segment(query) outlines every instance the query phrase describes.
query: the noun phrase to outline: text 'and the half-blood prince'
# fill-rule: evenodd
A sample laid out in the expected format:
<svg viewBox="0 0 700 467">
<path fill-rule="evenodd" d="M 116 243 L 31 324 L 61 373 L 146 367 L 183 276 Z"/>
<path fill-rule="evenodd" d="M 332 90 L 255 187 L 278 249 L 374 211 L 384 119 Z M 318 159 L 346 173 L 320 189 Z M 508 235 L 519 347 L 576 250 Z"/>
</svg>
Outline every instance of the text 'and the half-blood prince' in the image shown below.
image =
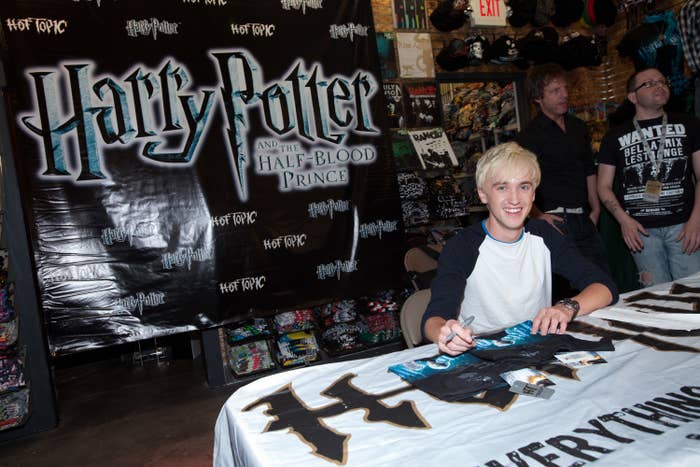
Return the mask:
<svg viewBox="0 0 700 467">
<path fill-rule="evenodd" d="M 264 131 L 274 138 L 299 137 L 296 149 L 304 151 L 300 143 L 313 145 L 305 156 L 312 166 L 310 172 L 281 174 L 280 188 L 284 190 L 304 190 L 320 184 L 348 184 L 347 173 L 336 168 L 316 170 L 319 165 L 367 164 L 376 161 L 376 151 L 373 145 L 347 146 L 342 145 L 349 133 L 379 136 L 381 131 L 372 122 L 369 102 L 379 87 L 373 75 L 358 69 L 353 76 L 325 75 L 321 64 L 313 63 L 308 67 L 303 59 L 296 60 L 278 81 L 263 81 L 263 68 L 248 50 L 242 49 L 209 50 L 210 56 L 217 66 L 219 81 L 216 86 L 191 88 L 191 76 L 185 65 L 167 56 L 157 69 L 149 69 L 140 64 L 133 66 L 119 78 L 108 74 L 94 75 L 97 65 L 91 60 L 64 61 L 54 68 L 31 68 L 24 71 L 32 83 L 34 109 L 19 116 L 26 131 L 42 144 L 43 154 L 39 177 L 43 179 L 70 179 L 79 182 L 100 182 L 111 178 L 105 167 L 103 150 L 105 146 L 115 144 L 129 145 L 139 140 L 143 142 L 140 155 L 143 162 L 165 166 L 188 165 L 195 161 L 210 125 L 217 96 L 227 124 L 223 131 L 240 201 L 247 201 L 250 195 L 247 173 L 252 157 L 247 140 L 251 127 L 249 116 L 250 110 L 257 109 Z M 181 136 L 179 149 L 160 149 L 173 136 Z M 66 150 L 68 137 L 74 137 L 77 142 L 77 158 Z M 258 170 L 265 171 L 266 162 L 261 158 Z M 70 107 L 70 115 L 61 110 Z"/>
</svg>

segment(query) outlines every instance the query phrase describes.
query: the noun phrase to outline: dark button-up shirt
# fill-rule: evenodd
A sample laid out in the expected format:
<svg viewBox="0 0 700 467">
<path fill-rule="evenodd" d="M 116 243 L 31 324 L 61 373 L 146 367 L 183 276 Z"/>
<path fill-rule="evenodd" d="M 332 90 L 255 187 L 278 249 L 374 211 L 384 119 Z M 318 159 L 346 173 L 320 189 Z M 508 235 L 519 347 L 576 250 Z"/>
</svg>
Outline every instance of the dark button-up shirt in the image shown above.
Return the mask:
<svg viewBox="0 0 700 467">
<path fill-rule="evenodd" d="M 595 174 L 595 169 L 588 130 L 583 121 L 569 114 L 565 115 L 566 133 L 553 120 L 540 113 L 518 136 L 516 140 L 520 145 L 531 151 L 537 156 L 542 174 L 542 179 L 536 193 L 535 205 L 543 212 L 559 207 L 575 208 L 579 206 L 589 210 L 586 177 Z"/>
</svg>

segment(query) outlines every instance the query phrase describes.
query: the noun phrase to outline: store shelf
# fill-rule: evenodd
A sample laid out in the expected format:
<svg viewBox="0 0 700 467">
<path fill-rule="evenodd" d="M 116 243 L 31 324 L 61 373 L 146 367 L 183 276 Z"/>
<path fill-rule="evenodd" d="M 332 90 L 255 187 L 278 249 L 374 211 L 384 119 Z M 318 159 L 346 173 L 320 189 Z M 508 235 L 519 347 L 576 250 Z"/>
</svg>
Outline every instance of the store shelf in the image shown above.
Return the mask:
<svg viewBox="0 0 700 467">
<path fill-rule="evenodd" d="M 400 306 L 398 302 L 377 300 L 373 301 L 365 297 L 365 300 L 338 301 L 315 307 L 311 324 L 312 328 L 305 331 L 292 330 L 291 334 L 275 327 L 274 317 L 290 312 L 281 312 L 266 319 L 270 323 L 269 334 L 256 334 L 242 339 L 239 333 L 235 333 L 235 337 L 224 327 L 202 331 L 202 342 L 207 372 L 207 381 L 210 386 L 239 385 L 269 374 L 285 371 L 305 366 L 313 366 L 333 362 L 364 358 L 391 352 L 405 348 L 405 344 L 401 335 L 398 315 Z M 314 360 L 293 365 L 285 366 L 280 356 L 282 352 L 278 342 L 285 342 L 284 336 L 291 336 L 297 332 L 306 332 L 315 339 L 315 349 L 309 354 L 314 356 Z M 319 308 L 343 302 L 355 302 L 355 317 L 343 316 L 348 321 L 340 321 L 320 317 Z M 240 360 L 235 360 L 233 366 L 229 360 L 231 348 L 241 347 L 240 352 L 234 351 L 236 357 L 246 358 L 246 345 L 255 350 L 250 355 L 250 363 L 240 364 Z M 335 334 L 339 341 L 323 340 L 323 332 L 330 329 L 339 329 L 340 334 Z M 398 301 L 403 295 L 403 291 L 394 291 L 392 296 Z M 267 357 L 257 351 L 266 346 L 270 353 Z M 369 311 L 371 304 L 382 311 Z M 262 362 L 272 361 L 272 367 L 268 368 Z M 302 343 L 301 354 L 309 349 Z M 330 342 L 340 342 L 341 346 L 333 346 Z M 265 342 L 262 346 L 249 344 Z"/>
</svg>

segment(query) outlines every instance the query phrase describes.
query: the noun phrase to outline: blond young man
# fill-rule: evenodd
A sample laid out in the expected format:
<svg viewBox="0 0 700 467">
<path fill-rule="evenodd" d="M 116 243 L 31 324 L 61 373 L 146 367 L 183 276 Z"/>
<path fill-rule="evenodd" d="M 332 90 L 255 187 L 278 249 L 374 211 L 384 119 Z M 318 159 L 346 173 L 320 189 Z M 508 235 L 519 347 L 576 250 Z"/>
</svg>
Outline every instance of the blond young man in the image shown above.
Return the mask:
<svg viewBox="0 0 700 467">
<path fill-rule="evenodd" d="M 617 300 L 618 292 L 614 283 L 601 269 L 581 256 L 574 245 L 543 220 L 528 219 L 541 175 L 535 154 L 510 141 L 487 150 L 477 163 L 476 179 L 478 194 L 489 210 L 488 219 L 464 229 L 447 243 L 441 256 L 437 275 L 432 284 L 432 297 L 423 319 L 422 327 L 425 338 L 438 344 L 440 351 L 454 356 L 471 349 L 475 345 L 473 336 L 499 330 L 526 320 L 533 320 L 532 333 L 564 333 L 569 323 L 579 315 L 590 313 Z M 551 272 L 562 275 L 581 291 L 577 295 L 551 305 Z M 461 322 L 469 316 L 475 317 L 471 327 L 462 327 Z M 447 342 L 451 332 L 455 337 Z"/>
</svg>

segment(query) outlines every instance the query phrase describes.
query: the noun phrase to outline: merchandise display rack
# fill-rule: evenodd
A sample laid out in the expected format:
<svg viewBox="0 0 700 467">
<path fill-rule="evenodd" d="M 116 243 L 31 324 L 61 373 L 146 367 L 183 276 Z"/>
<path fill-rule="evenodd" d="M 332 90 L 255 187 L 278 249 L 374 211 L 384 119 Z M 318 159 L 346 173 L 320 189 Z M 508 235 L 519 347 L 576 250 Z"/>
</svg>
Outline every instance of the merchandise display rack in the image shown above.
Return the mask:
<svg viewBox="0 0 700 467">
<path fill-rule="evenodd" d="M 255 323 L 251 320 L 202 332 L 202 344 L 207 373 L 207 379 L 210 386 L 218 386 L 248 382 L 264 375 L 305 366 L 376 356 L 405 348 L 399 322 L 399 310 L 407 291 L 392 290 L 393 301 L 383 302 L 389 305 L 381 312 L 370 311 L 368 305 L 373 299 L 366 297 L 355 300 L 336 301 L 317 306 L 289 311 L 281 311 L 271 315 L 255 318 Z M 356 315 L 345 315 L 341 318 L 324 315 L 322 311 L 337 304 L 353 302 L 356 307 Z M 327 337 L 334 327 L 344 330 L 336 334 L 341 340 L 335 342 Z M 298 359 L 290 354 L 290 350 L 298 352 Z M 293 324 L 290 315 L 295 317 Z M 377 331 L 377 326 L 384 328 Z"/>
<path fill-rule="evenodd" d="M 462 228 L 482 219 L 488 214 L 477 193 L 475 179 L 476 160 L 490 147 L 509 140 L 530 120 L 529 110 L 524 95 L 525 74 L 520 72 L 488 73 L 475 72 L 471 73 L 437 73 L 435 80 L 441 124 L 454 155 L 453 163 L 442 168 L 420 167 L 418 154 L 396 135 L 392 142 L 394 157 L 401 161 L 397 168 L 398 183 L 405 229 L 410 246 L 426 243 L 444 245 L 445 241 Z"/>
<path fill-rule="evenodd" d="M 0 432 L 13 429 L 24 425 L 29 417 L 30 411 L 30 392 L 28 382 L 25 376 L 25 360 L 26 350 L 18 340 L 18 327 L 19 317 L 13 306 L 13 291 L 14 287 L 8 276 L 8 268 L 9 260 L 7 252 L 3 247 L 0 251 Z M 3 211 L 0 215 L 0 230 L 2 227 Z"/>
<path fill-rule="evenodd" d="M 10 144 L 11 138 L 9 132 L 4 93 L 0 92 L 0 123 L 0 159 L 2 163 L 2 172 L 1 176 L 5 209 L 3 223 L 3 233 L 8 256 L 11 261 L 10 274 L 14 287 L 13 301 L 12 305 L 17 312 L 17 340 L 22 352 L 24 368 L 24 379 L 29 402 L 27 417 L 19 425 L 0 431 L 0 443 L 48 430 L 56 426 L 57 418 L 54 388 L 49 363 L 49 354 L 43 326 L 29 248 L 27 241 L 28 236 L 23 213 L 17 174 Z M 4 75 L 0 66 L 0 87 L 4 87 Z"/>
</svg>

